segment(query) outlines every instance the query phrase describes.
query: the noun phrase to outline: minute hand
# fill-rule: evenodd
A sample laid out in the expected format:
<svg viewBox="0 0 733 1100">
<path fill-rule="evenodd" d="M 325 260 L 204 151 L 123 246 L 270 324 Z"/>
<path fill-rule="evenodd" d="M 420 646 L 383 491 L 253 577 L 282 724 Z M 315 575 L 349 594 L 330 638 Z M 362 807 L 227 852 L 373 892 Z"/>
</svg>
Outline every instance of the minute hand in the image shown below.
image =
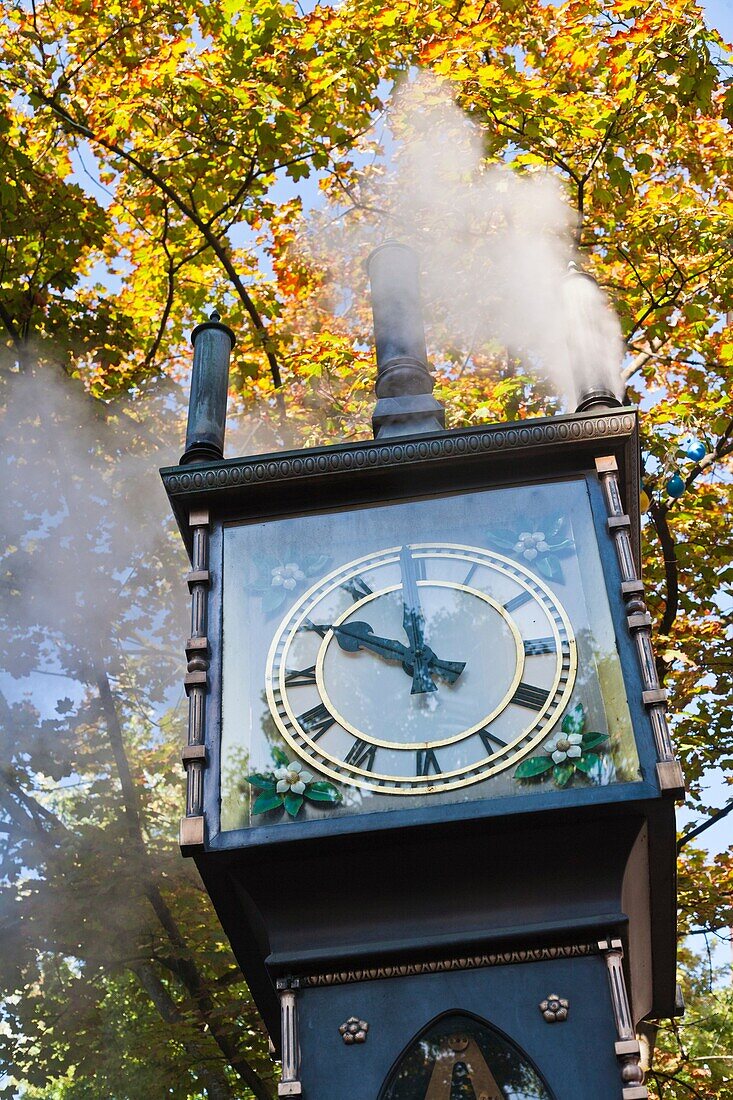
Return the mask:
<svg viewBox="0 0 733 1100">
<path fill-rule="evenodd" d="M 420 600 L 413 558 L 408 547 L 403 545 L 400 554 L 400 565 L 402 581 L 403 615 L 403 626 L 410 643 L 413 678 L 411 694 L 425 693 L 438 690 L 431 676 L 429 655 L 431 651 L 427 649 L 424 636 L 424 616 Z"/>
</svg>

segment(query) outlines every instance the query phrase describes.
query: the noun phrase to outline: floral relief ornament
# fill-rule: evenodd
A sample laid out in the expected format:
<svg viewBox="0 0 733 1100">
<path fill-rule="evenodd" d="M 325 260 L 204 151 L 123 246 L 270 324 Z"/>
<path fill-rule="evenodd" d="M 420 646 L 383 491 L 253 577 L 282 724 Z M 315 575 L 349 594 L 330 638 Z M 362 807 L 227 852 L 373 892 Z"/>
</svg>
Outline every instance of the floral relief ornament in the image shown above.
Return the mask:
<svg viewBox="0 0 733 1100">
<path fill-rule="evenodd" d="M 277 612 L 308 579 L 322 574 L 323 570 L 327 568 L 330 559 L 324 555 L 309 554 L 297 560 L 288 560 L 259 557 L 254 560 L 256 579 L 252 587 L 254 592 L 261 597 L 263 613 L 268 616 Z"/>
<path fill-rule="evenodd" d="M 284 565 L 275 567 L 271 571 L 271 587 L 277 587 L 281 586 L 286 590 L 293 590 L 296 586 L 297 582 L 305 578 L 305 574 L 296 563 L 287 563 Z"/>
<path fill-rule="evenodd" d="M 551 993 L 547 998 L 540 1003 L 539 1008 L 542 1015 L 546 1022 L 551 1023 L 563 1022 L 567 1019 L 569 1010 L 569 1001 L 560 997 L 555 993 Z"/>
<path fill-rule="evenodd" d="M 272 771 L 255 773 L 245 777 L 245 781 L 260 792 L 252 805 L 252 814 L 261 814 L 277 810 L 285 810 L 290 817 L 295 818 L 300 812 L 306 801 L 323 807 L 338 804 L 342 799 L 342 795 L 334 785 L 326 781 L 317 780 L 312 773 L 308 772 L 299 761 L 291 761 L 282 748 L 276 746 L 271 753 L 276 766 Z"/>
<path fill-rule="evenodd" d="M 521 762 L 515 770 L 514 777 L 521 780 L 533 780 L 551 778 L 558 787 L 566 787 L 579 775 L 597 783 L 602 759 L 596 751 L 608 741 L 608 734 L 592 731 L 583 732 L 586 720 L 584 706 L 579 703 L 565 715 L 562 721 L 560 731 L 544 744 L 545 755 L 536 756 Z"/>
<path fill-rule="evenodd" d="M 344 1023 L 339 1026 L 339 1032 L 342 1037 L 343 1041 L 346 1045 L 360 1044 L 366 1041 L 369 1028 L 369 1024 L 365 1021 L 353 1016 Z"/>
<path fill-rule="evenodd" d="M 523 564 L 528 564 L 545 578 L 560 583 L 565 581 L 561 559 L 573 553 L 575 546 L 572 536 L 567 532 L 568 522 L 564 516 L 556 514 L 534 521 L 529 521 L 523 530 L 499 529 L 488 534 L 488 542 L 501 552 L 517 559 Z"/>
</svg>

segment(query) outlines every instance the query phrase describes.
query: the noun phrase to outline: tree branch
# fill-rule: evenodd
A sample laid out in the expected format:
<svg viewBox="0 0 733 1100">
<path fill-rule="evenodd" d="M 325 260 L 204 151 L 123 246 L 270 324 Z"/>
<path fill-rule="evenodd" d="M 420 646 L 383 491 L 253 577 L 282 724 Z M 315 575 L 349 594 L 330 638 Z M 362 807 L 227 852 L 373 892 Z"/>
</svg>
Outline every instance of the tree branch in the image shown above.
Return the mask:
<svg viewBox="0 0 733 1100">
<path fill-rule="evenodd" d="M 659 627 L 659 633 L 668 635 L 677 615 L 679 604 L 679 588 L 678 565 L 675 542 L 667 520 L 667 506 L 651 498 L 650 503 L 650 512 L 662 547 L 666 586 L 665 609 Z M 658 667 L 661 682 L 663 682 L 663 673 L 666 669 Z M 657 665 L 661 664 L 658 658 Z"/>
<path fill-rule="evenodd" d="M 17 350 L 22 351 L 24 344 L 19 331 L 16 327 L 11 316 L 0 300 L 0 319 L 3 323 Z"/>
<path fill-rule="evenodd" d="M 275 386 L 279 388 L 283 385 L 278 359 L 269 344 L 269 335 L 261 316 L 228 255 L 227 250 L 211 227 L 204 221 L 191 204 L 187 203 L 156 171 L 145 164 L 135 155 L 115 142 L 110 142 L 94 132 L 87 124 L 76 119 L 53 97 L 34 87 L 33 94 L 51 110 L 71 129 L 136 168 L 148 182 L 153 183 L 179 210 L 194 226 L 204 238 L 226 272 L 250 319 L 266 356 Z"/>
<path fill-rule="evenodd" d="M 669 635 L 679 609 L 679 566 L 674 537 L 667 518 L 674 504 L 658 501 L 651 497 L 649 510 L 662 548 L 666 587 L 665 607 L 659 626 L 660 634 Z M 685 479 L 685 492 L 693 485 L 696 479 L 718 460 L 733 452 L 733 417 L 719 438 L 713 451 L 694 465 Z M 659 680 L 663 685 L 667 672 L 667 667 L 659 655 L 656 661 Z"/>
<path fill-rule="evenodd" d="M 651 1069 L 649 1072 L 657 1084 L 659 1078 L 669 1081 L 686 1089 L 689 1094 L 697 1100 L 707 1100 L 704 1096 L 693 1087 L 679 1078 L 676 1074 L 670 1074 L 659 1070 Z"/>
<path fill-rule="evenodd" d="M 724 807 L 714 813 L 698 826 L 688 831 L 678 840 L 677 847 L 678 854 L 693 839 L 697 837 L 706 831 L 733 811 L 733 798 Z"/>
<path fill-rule="evenodd" d="M 148 962 L 140 962 L 130 967 L 163 1020 L 170 1025 L 178 1025 L 184 1022 L 186 1018 L 180 1010 L 164 984 Z M 192 1045 L 178 1035 L 177 1040 L 181 1042 L 191 1059 L 192 1068 L 206 1090 L 210 1100 L 234 1100 L 234 1093 L 219 1067 L 213 1067 L 203 1064 L 200 1050 L 192 1049 Z M 203 1032 L 205 1025 L 201 1024 L 199 1030 Z"/>
<path fill-rule="evenodd" d="M 237 1041 L 228 1031 L 218 1015 L 214 1001 L 188 949 L 183 935 L 156 882 L 142 831 L 142 814 L 139 795 L 134 782 L 125 750 L 122 732 L 108 676 L 105 670 L 97 663 L 94 667 L 95 680 L 121 785 L 128 835 L 146 870 L 147 877 L 143 887 L 145 895 L 176 954 L 175 971 L 186 988 L 224 1057 L 258 1100 L 272 1100 L 269 1089 L 239 1050 Z"/>
</svg>

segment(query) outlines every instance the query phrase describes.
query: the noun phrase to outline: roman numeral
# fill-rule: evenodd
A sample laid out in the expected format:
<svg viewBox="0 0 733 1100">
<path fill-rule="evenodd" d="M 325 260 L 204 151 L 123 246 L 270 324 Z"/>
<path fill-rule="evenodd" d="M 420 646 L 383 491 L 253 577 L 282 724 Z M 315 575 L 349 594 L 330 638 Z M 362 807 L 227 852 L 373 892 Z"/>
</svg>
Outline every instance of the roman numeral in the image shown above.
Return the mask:
<svg viewBox="0 0 733 1100">
<path fill-rule="evenodd" d="M 340 587 L 349 593 L 355 601 L 363 598 L 371 594 L 373 590 L 363 579 L 361 576 L 357 575 L 341 584 Z"/>
<path fill-rule="evenodd" d="M 326 634 L 331 628 L 330 624 L 318 624 L 314 623 L 307 617 L 303 622 L 302 629 L 309 631 L 316 632 L 320 637 L 324 638 Z"/>
<path fill-rule="evenodd" d="M 535 686 L 520 682 L 511 702 L 527 708 L 540 711 L 549 698 L 549 691 Z"/>
<path fill-rule="evenodd" d="M 486 750 L 489 755 L 493 755 L 497 750 L 497 746 L 500 748 L 506 748 L 506 742 L 501 739 L 490 731 L 488 726 L 478 731 L 478 733 Z"/>
<path fill-rule="evenodd" d="M 284 681 L 286 685 L 295 686 L 316 685 L 316 672 L 315 665 L 301 670 L 286 670 Z"/>
<path fill-rule="evenodd" d="M 470 568 L 467 574 L 462 583 L 465 585 L 469 584 L 479 566 L 479 563 L 473 563 Z"/>
<path fill-rule="evenodd" d="M 351 764 L 356 767 L 369 771 L 373 770 L 377 746 L 368 744 L 357 738 L 348 753 L 344 759 L 345 763 Z"/>
<path fill-rule="evenodd" d="M 524 641 L 524 651 L 527 656 L 547 654 L 556 652 L 556 641 L 554 637 L 543 637 Z"/>
<path fill-rule="evenodd" d="M 506 611 L 511 612 L 522 606 L 533 598 L 531 592 L 524 590 L 516 596 L 503 605 Z"/>
<path fill-rule="evenodd" d="M 323 703 L 315 706 L 298 717 L 297 720 L 302 729 L 310 736 L 312 740 L 317 740 L 334 724 L 335 720 Z"/>
<path fill-rule="evenodd" d="M 440 775 L 441 769 L 436 756 L 434 750 L 430 749 L 425 750 L 418 750 L 416 754 L 416 775 L 421 776 L 428 776 L 432 772 Z"/>
</svg>

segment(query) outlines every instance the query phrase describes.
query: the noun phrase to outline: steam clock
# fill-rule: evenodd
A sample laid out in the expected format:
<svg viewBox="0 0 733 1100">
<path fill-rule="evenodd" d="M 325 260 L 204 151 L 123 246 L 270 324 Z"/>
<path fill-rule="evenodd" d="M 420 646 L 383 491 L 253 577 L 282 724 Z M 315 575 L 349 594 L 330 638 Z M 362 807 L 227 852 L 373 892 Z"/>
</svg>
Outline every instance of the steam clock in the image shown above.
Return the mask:
<svg viewBox="0 0 733 1100">
<path fill-rule="evenodd" d="M 636 414 L 592 386 L 575 414 L 445 432 L 427 366 L 414 256 L 390 241 L 370 261 L 378 366 L 375 441 L 224 460 L 222 454 L 231 332 L 215 317 L 194 331 L 194 371 L 186 453 L 162 477 L 191 559 L 192 627 L 186 683 L 190 707 L 181 849 L 194 858 L 283 1064 L 279 1095 L 318 1100 L 633 1100 L 646 1096 L 636 1027 L 645 1019 L 675 1012 L 674 801 L 683 787 L 666 724 L 664 695 L 657 680 L 639 562 L 639 446 Z"/>
</svg>

